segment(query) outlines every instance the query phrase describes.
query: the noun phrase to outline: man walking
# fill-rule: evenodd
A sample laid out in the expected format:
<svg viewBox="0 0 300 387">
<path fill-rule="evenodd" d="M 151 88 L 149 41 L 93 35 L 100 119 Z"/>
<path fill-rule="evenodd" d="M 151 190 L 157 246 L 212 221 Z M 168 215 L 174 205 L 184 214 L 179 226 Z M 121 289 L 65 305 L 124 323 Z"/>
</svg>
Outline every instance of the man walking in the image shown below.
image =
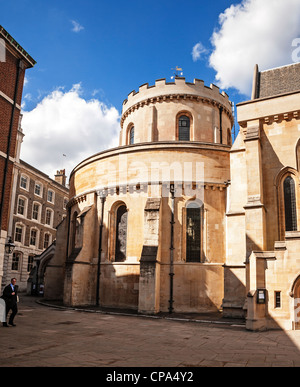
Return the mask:
<svg viewBox="0 0 300 387">
<path fill-rule="evenodd" d="M 5 301 L 6 305 L 6 319 L 10 310 L 12 311 L 9 319 L 9 323 L 8 324 L 12 326 L 16 326 L 13 321 L 18 311 L 17 307 L 17 303 L 18 295 L 17 297 L 18 291 L 18 287 L 16 284 L 16 278 L 12 278 L 10 284 L 5 287 L 3 293 L 2 297 Z M 8 327 L 6 320 L 3 324 L 4 327 Z"/>
</svg>

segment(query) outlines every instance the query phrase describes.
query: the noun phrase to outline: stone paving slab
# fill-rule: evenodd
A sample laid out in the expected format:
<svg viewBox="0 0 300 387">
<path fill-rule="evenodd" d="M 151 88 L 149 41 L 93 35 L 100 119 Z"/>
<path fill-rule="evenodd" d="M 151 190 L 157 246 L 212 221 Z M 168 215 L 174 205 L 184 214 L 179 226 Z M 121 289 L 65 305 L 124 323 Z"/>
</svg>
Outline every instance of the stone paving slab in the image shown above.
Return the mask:
<svg viewBox="0 0 300 387">
<path fill-rule="evenodd" d="M 38 304 L 34 297 L 22 296 L 19 306 L 19 312 L 15 319 L 16 327 L 0 328 L 0 367 L 99 367 L 111 369 L 118 367 L 282 367 L 300 367 L 300 331 L 291 331 L 285 332 L 280 330 L 264 332 L 250 332 L 240 325 L 228 325 L 160 318 L 155 319 L 130 315 L 105 314 L 55 308 Z"/>
</svg>

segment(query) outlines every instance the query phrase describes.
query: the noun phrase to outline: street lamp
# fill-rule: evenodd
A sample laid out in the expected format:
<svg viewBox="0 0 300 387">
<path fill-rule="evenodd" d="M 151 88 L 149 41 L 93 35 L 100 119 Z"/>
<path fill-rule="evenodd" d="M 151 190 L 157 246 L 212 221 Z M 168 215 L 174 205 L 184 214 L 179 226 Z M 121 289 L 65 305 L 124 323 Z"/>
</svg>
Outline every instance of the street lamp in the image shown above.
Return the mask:
<svg viewBox="0 0 300 387">
<path fill-rule="evenodd" d="M 8 237 L 8 241 L 5 244 L 5 250 L 6 254 L 12 254 L 13 250 L 14 252 L 15 245 L 12 240 L 11 237 Z"/>
<path fill-rule="evenodd" d="M 102 243 L 102 233 L 103 227 L 104 207 L 105 202 L 108 194 L 107 190 L 103 189 L 102 191 L 97 191 L 97 195 L 100 197 L 101 201 L 101 219 L 99 231 L 99 241 L 98 254 L 97 275 L 96 296 L 96 306 L 99 306 L 99 298 L 100 284 L 100 273 L 101 275 L 100 269 L 101 263 Z"/>
</svg>

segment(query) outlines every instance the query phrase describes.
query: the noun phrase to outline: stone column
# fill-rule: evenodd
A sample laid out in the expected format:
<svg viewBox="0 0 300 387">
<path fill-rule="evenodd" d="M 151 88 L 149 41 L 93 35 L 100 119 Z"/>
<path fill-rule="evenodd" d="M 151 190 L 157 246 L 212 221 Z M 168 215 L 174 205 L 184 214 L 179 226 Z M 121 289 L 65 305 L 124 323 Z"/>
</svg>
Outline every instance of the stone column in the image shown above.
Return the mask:
<svg viewBox="0 0 300 387">
<path fill-rule="evenodd" d="M 266 238 L 265 237 L 265 211 L 263 193 L 262 168 L 260 135 L 260 124 L 258 119 L 254 121 L 248 122 L 246 135 L 244 140 L 246 149 L 247 182 L 247 203 L 244 207 L 245 211 L 246 241 L 246 258 L 249 258 L 252 251 L 261 251 L 265 249 Z"/>
<path fill-rule="evenodd" d="M 268 309 L 268 303 L 270 302 L 267 290 L 266 272 L 268 265 L 267 261 L 276 259 L 274 252 L 252 252 L 246 264 L 247 278 L 247 306 L 246 329 L 254 331 L 261 330 L 266 330 L 268 327 L 268 320 L 269 316 Z M 265 290 L 265 296 L 262 303 L 260 301 L 260 295 L 257 293 L 260 291 Z"/>
<path fill-rule="evenodd" d="M 160 308 L 159 300 L 160 294 L 160 264 L 158 260 L 159 235 L 160 221 L 160 208 L 161 198 L 148 198 L 144 210 L 144 243 L 140 261 L 139 295 L 139 303 L 138 307 L 139 313 L 152 314 L 158 313 Z"/>
</svg>

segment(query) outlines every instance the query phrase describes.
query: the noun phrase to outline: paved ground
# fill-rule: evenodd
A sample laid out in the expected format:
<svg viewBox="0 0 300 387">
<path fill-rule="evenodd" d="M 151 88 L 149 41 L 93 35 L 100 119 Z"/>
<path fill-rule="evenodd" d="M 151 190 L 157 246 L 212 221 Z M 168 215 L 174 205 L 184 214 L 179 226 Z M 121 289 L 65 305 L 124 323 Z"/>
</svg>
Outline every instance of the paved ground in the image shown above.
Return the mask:
<svg viewBox="0 0 300 387">
<path fill-rule="evenodd" d="M 196 322 L 162 318 L 156 318 L 86 312 L 73 310 L 59 309 L 38 304 L 33 297 L 23 296 L 19 305 L 19 313 L 15 319 L 16 327 L 0 328 L 0 367 L 107 367 L 112 371 L 117 367 L 247 367 L 257 366 L 268 367 L 296 367 L 300 366 L 300 331 L 284 331 L 252 332 L 246 331 L 244 327 L 238 324 L 215 322 Z"/>
</svg>

